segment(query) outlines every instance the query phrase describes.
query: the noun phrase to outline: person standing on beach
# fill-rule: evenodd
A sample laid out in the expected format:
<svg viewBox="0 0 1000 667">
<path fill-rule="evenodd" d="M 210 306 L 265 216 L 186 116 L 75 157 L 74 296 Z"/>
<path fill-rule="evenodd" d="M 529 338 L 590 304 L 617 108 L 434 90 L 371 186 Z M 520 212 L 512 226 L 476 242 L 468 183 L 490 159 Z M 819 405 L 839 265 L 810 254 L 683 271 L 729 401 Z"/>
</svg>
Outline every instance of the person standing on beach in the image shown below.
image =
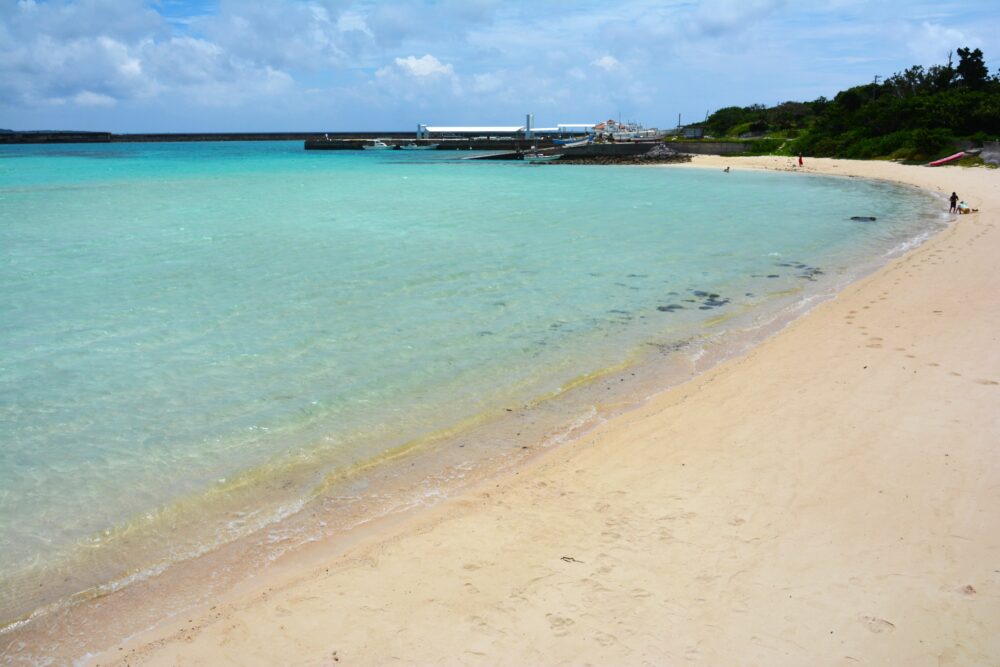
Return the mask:
<svg viewBox="0 0 1000 667">
<path fill-rule="evenodd" d="M 798 156 L 798 166 L 800 167 L 804 166 L 802 153 L 800 152 Z"/>
<path fill-rule="evenodd" d="M 954 191 L 949 198 L 950 203 L 950 207 L 949 212 L 954 214 L 957 210 L 957 206 L 959 198 Z"/>
</svg>

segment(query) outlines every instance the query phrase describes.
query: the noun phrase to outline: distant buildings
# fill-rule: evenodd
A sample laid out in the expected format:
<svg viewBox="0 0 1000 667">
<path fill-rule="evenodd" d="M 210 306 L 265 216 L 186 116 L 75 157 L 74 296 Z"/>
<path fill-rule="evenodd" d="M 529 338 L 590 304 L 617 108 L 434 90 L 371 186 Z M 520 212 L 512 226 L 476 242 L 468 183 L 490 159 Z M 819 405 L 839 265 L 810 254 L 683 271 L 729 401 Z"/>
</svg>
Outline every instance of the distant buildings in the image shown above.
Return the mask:
<svg viewBox="0 0 1000 667">
<path fill-rule="evenodd" d="M 445 138 L 520 138 L 582 136 L 595 133 L 595 125 L 586 123 L 565 123 L 550 127 L 539 128 L 534 126 L 534 118 L 532 114 L 527 114 L 523 125 L 515 126 L 433 126 L 422 124 L 417 126 L 416 139 Z"/>
<path fill-rule="evenodd" d="M 539 138 L 581 137 L 592 135 L 599 139 L 616 142 L 639 141 L 652 141 L 664 137 L 667 133 L 656 128 L 647 128 L 636 122 L 622 122 L 609 119 L 598 124 L 584 123 L 562 123 L 552 127 L 535 127 L 533 114 L 526 114 L 524 125 L 514 126 L 434 126 L 422 124 L 417 126 L 416 139 L 501 139 L 522 138 L 526 139 Z M 700 132 L 698 139 L 704 134 L 702 128 L 684 128 L 686 138 L 688 130 Z"/>
</svg>

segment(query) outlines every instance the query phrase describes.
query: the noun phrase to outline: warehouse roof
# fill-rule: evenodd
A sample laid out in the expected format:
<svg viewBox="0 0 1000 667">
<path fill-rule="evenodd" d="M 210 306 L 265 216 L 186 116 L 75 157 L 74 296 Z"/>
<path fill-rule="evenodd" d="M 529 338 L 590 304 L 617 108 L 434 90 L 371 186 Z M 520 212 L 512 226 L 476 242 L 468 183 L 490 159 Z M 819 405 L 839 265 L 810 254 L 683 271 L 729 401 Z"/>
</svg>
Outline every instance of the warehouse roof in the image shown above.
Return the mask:
<svg viewBox="0 0 1000 667">
<path fill-rule="evenodd" d="M 524 131 L 524 126 L 429 126 L 425 126 L 426 131 L 437 133 L 477 133 L 481 134 L 498 133 L 508 133 Z"/>
</svg>

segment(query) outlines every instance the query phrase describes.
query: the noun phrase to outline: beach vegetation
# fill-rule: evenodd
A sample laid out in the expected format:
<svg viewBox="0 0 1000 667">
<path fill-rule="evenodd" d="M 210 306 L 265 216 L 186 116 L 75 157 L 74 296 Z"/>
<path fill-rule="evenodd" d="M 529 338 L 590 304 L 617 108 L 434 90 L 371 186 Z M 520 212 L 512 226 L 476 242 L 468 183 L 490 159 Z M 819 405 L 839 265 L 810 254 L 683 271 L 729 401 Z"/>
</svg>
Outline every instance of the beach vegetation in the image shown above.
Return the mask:
<svg viewBox="0 0 1000 667">
<path fill-rule="evenodd" d="M 924 160 L 947 155 L 961 146 L 977 145 L 1000 136 L 1000 73 L 991 77 L 982 50 L 964 47 L 949 55 L 947 63 L 926 67 L 917 65 L 877 81 L 858 85 L 839 92 L 830 99 L 822 96 L 811 102 L 785 102 L 772 107 L 758 104 L 745 107 L 726 107 L 710 115 L 703 125 L 708 133 L 718 139 L 749 138 L 748 153 L 770 152 L 859 159 L 890 158 L 900 160 Z"/>
</svg>

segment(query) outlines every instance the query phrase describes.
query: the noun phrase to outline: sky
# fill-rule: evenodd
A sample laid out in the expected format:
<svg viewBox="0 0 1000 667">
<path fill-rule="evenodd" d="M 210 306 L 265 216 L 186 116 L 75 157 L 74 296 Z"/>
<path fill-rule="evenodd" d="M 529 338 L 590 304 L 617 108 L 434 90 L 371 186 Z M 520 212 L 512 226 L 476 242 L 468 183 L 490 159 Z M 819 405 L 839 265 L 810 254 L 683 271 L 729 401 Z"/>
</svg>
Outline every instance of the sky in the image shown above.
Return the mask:
<svg viewBox="0 0 1000 667">
<path fill-rule="evenodd" d="M 218 132 L 415 130 L 417 125 L 521 125 L 526 113 L 534 113 L 536 127 L 619 118 L 662 128 L 703 120 L 707 113 L 726 106 L 813 99 L 915 66 L 941 64 L 959 47 L 982 48 L 992 75 L 1000 66 L 1000 0 L 616 0 L 31 0 L 0 0 L 0 128 L 82 130 L 121 132 Z"/>
</svg>

